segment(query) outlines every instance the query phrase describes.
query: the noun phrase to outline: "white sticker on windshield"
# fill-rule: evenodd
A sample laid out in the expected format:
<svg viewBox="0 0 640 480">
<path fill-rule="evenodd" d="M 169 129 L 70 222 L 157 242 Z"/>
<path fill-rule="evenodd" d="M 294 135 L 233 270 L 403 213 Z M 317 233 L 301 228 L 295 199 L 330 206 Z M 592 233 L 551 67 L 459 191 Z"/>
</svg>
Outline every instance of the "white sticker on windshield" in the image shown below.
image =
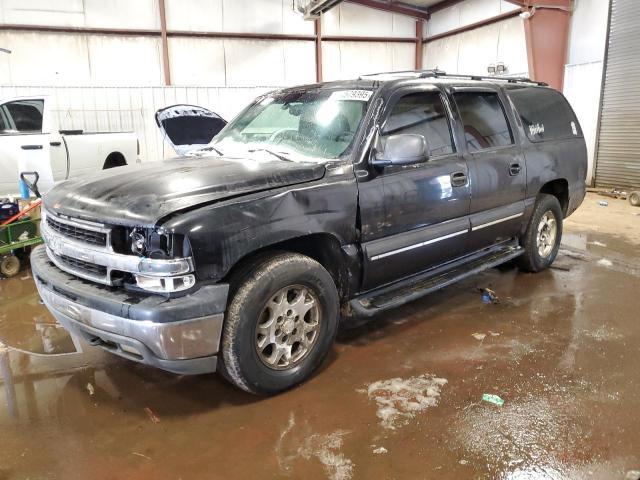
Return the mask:
<svg viewBox="0 0 640 480">
<path fill-rule="evenodd" d="M 570 123 L 573 135 L 577 135 L 577 128 L 575 122 L 571 121 L 573 122 Z"/>
<path fill-rule="evenodd" d="M 366 90 L 345 90 L 341 91 L 337 91 L 332 93 L 329 100 L 351 100 L 362 101 L 367 102 L 370 98 L 373 92 Z"/>
</svg>

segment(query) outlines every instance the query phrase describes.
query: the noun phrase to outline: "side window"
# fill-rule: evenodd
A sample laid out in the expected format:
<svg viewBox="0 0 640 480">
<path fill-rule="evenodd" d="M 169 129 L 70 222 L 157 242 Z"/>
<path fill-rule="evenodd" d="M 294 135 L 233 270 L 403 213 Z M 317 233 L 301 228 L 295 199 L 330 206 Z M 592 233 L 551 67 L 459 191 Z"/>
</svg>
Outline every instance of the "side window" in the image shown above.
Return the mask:
<svg viewBox="0 0 640 480">
<path fill-rule="evenodd" d="M 519 87 L 507 91 L 522 121 L 527 136 L 532 142 L 536 142 L 566 138 L 583 135 L 577 120 L 565 97 L 558 92 L 549 88 L 537 87 Z"/>
<path fill-rule="evenodd" d="M 465 138 L 468 150 L 472 152 L 484 149 L 510 145 L 513 141 L 506 117 L 497 93 L 487 92 L 459 92 L 453 94 L 464 126 Z"/>
<path fill-rule="evenodd" d="M 3 107 L 4 113 L 12 119 L 15 126 L 15 130 L 19 132 L 42 132 L 43 110 L 44 103 L 43 100 L 21 100 L 7 103 Z"/>
<path fill-rule="evenodd" d="M 427 142 L 430 157 L 454 153 L 451 132 L 447 115 L 441 96 L 438 92 L 418 92 L 406 95 L 400 98 L 393 108 L 387 120 L 381 133 L 381 141 L 384 142 L 386 137 L 393 134 L 420 134 L 424 136 Z"/>
</svg>

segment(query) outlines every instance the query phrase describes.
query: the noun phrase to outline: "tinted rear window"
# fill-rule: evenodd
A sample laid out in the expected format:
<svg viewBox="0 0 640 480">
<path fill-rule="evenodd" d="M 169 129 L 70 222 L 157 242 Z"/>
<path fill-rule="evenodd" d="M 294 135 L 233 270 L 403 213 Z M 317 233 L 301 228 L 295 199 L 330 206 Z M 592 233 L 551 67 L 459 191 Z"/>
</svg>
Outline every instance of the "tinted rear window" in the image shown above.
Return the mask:
<svg viewBox="0 0 640 480">
<path fill-rule="evenodd" d="M 582 135 L 579 125 L 567 101 L 562 94 L 552 89 L 536 87 L 521 87 L 508 90 L 508 94 L 512 101 L 523 123 L 526 134 L 532 142 L 548 141 L 578 136 Z"/>
<path fill-rule="evenodd" d="M 513 143 L 510 130 L 504 112 L 497 94 L 490 92 L 462 92 L 453 94 L 464 126 L 466 144 L 470 152 L 509 145 Z"/>
</svg>

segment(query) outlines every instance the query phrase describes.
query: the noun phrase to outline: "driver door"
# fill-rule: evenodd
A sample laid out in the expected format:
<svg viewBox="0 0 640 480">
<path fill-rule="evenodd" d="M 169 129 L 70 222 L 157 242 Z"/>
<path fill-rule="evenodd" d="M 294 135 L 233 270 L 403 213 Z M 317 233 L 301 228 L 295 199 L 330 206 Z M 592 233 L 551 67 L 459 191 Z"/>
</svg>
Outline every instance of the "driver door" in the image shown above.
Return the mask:
<svg viewBox="0 0 640 480">
<path fill-rule="evenodd" d="M 392 165 L 381 168 L 372 166 L 368 178 L 359 178 L 360 201 L 364 255 L 365 259 L 363 288 L 367 290 L 425 270 L 460 256 L 467 251 L 469 228 L 470 193 L 467 164 L 456 148 L 451 126 L 451 110 L 445 95 L 432 86 L 402 88 L 392 96 L 382 117 L 379 144 L 384 144 L 385 137 L 394 134 L 419 134 L 425 137 L 428 147 L 428 158 L 421 162 L 408 165 Z"/>
</svg>

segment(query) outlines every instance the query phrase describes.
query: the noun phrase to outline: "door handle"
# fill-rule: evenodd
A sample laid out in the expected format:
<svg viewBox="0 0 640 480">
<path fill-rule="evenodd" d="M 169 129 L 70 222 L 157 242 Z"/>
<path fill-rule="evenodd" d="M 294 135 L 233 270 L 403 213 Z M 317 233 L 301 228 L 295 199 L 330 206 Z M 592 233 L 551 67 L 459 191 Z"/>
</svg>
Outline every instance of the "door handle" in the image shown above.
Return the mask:
<svg viewBox="0 0 640 480">
<path fill-rule="evenodd" d="M 50 146 L 58 147 L 61 146 L 61 142 L 59 141 L 52 141 L 51 143 L 50 141 Z"/>
<path fill-rule="evenodd" d="M 519 174 L 521 170 L 521 165 L 518 163 L 513 163 L 509 165 L 509 172 L 510 176 L 515 176 Z"/>
<path fill-rule="evenodd" d="M 23 145 L 22 144 L 21 149 L 26 150 L 39 150 L 43 149 L 43 146 L 41 145 Z"/>
<path fill-rule="evenodd" d="M 465 186 L 467 183 L 467 177 L 466 173 L 462 172 L 455 172 L 450 175 L 451 181 L 452 186 L 456 187 Z"/>
</svg>

